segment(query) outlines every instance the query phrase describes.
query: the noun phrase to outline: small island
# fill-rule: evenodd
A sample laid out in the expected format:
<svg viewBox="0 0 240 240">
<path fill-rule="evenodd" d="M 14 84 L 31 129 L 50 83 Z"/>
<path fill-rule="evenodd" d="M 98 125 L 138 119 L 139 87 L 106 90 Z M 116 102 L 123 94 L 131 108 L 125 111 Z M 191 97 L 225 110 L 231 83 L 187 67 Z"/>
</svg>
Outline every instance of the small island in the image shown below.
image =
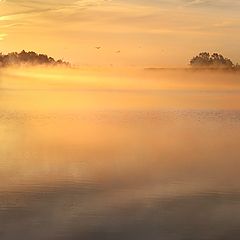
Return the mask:
<svg viewBox="0 0 240 240">
<path fill-rule="evenodd" d="M 218 69 L 229 70 L 240 71 L 240 66 L 237 62 L 237 64 L 235 64 L 228 58 L 227 58 L 220 54 L 216 53 L 214 53 L 211 55 L 207 52 L 203 52 L 198 55 L 194 57 L 190 60 L 190 65 L 192 68 L 199 69 L 213 69 L 220 70 Z"/>
<path fill-rule="evenodd" d="M 60 66 L 70 66 L 70 62 L 66 62 L 60 59 L 58 60 L 53 59 L 55 58 L 50 57 L 45 54 L 39 54 L 33 51 L 26 52 L 25 50 L 24 50 L 19 53 L 15 52 L 13 52 L 6 54 L 0 53 L 0 67 L 6 67 L 16 65 L 41 65 Z"/>
</svg>

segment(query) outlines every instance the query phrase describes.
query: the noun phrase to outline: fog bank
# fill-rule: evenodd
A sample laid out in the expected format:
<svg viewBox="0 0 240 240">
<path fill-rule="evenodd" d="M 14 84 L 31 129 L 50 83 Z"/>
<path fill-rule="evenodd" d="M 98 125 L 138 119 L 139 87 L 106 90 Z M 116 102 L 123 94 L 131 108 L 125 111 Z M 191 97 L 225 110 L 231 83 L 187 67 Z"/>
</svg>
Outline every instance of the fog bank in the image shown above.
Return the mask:
<svg viewBox="0 0 240 240">
<path fill-rule="evenodd" d="M 166 109 L 240 109 L 240 74 L 236 72 L 212 71 L 196 71 L 188 69 L 167 69 L 151 70 L 132 68 L 83 68 L 41 67 L 19 67 L 17 68 L 11 68 L 1 69 L 0 76 L 0 95 L 11 95 L 22 96 L 18 100 L 17 106 L 21 109 L 27 109 L 31 108 L 33 104 L 40 110 L 50 110 L 65 109 L 69 111 L 74 110 L 119 110 L 123 109 L 136 110 L 147 109 L 151 110 Z M 4 102 L 5 109 L 10 103 Z"/>
</svg>

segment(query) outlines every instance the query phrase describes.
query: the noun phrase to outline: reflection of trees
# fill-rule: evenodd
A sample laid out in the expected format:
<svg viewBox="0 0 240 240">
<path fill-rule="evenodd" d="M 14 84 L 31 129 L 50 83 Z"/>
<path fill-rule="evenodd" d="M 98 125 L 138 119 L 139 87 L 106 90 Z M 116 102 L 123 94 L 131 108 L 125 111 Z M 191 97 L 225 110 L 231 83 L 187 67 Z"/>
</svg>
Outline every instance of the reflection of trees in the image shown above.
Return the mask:
<svg viewBox="0 0 240 240">
<path fill-rule="evenodd" d="M 213 53 L 211 56 L 210 54 L 206 52 L 202 52 L 197 56 L 193 57 L 190 62 L 190 65 L 193 67 L 197 67 L 197 68 L 201 67 L 206 68 L 220 68 L 235 69 L 239 69 L 239 65 L 238 64 L 234 65 L 232 61 L 229 59 L 224 57 L 220 54 L 216 53 Z"/>
<path fill-rule="evenodd" d="M 67 66 L 70 64 L 69 63 L 62 60 L 55 60 L 55 59 L 44 54 L 38 54 L 32 51 L 28 52 L 27 52 L 23 50 L 19 53 L 15 52 L 9 53 L 5 55 L 5 54 L 0 53 L 0 66 L 19 65 L 23 64 L 38 65 L 63 65 Z"/>
</svg>

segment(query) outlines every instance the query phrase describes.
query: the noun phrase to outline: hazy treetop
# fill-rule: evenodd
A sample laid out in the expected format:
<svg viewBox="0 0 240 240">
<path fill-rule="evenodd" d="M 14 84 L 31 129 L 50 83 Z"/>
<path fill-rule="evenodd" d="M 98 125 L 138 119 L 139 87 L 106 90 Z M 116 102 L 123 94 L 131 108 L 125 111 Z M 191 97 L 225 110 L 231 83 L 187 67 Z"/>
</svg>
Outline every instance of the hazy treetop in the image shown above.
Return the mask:
<svg viewBox="0 0 240 240">
<path fill-rule="evenodd" d="M 35 52 L 31 51 L 27 52 L 24 50 L 19 53 L 15 52 L 13 52 L 6 54 L 0 53 L 0 66 L 3 67 L 13 65 L 20 65 L 24 64 L 29 65 L 63 65 L 67 66 L 71 65 L 69 63 L 59 59 L 60 60 L 55 60 L 54 58 L 50 57 L 45 54 L 39 54 Z"/>
<path fill-rule="evenodd" d="M 198 55 L 194 57 L 190 60 L 190 64 L 192 67 L 203 68 L 217 68 L 234 69 L 238 69 L 240 65 L 236 64 L 236 66 L 230 59 L 225 57 L 220 54 L 216 53 L 214 53 L 211 55 L 207 52 L 203 52 Z"/>
</svg>

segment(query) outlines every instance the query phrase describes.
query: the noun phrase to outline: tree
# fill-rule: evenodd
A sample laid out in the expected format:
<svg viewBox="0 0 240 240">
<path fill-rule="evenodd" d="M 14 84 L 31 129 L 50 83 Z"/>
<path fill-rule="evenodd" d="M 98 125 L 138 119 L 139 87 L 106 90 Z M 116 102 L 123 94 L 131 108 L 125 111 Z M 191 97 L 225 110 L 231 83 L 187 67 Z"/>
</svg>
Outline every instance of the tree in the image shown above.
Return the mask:
<svg viewBox="0 0 240 240">
<path fill-rule="evenodd" d="M 202 67 L 209 67 L 207 66 L 211 65 L 211 63 L 210 54 L 206 52 L 203 52 L 201 53 L 197 56 L 191 59 L 190 64 L 191 66 Z"/>
<path fill-rule="evenodd" d="M 211 64 L 216 67 L 221 67 L 232 68 L 234 64 L 232 62 L 230 59 L 226 58 L 219 54 L 215 53 L 213 53 L 211 57 Z"/>
<path fill-rule="evenodd" d="M 215 53 L 214 52 L 211 56 L 210 54 L 206 52 L 202 52 L 202 53 L 195 57 L 190 60 L 190 64 L 192 67 L 203 68 L 227 68 L 229 69 L 234 67 L 234 65 L 232 61 L 228 58 L 223 57 L 221 54 Z"/>
<path fill-rule="evenodd" d="M 9 53 L 5 55 L 1 53 L 0 54 L 0 67 L 2 67 L 12 65 L 19 65 L 23 64 L 32 65 L 62 65 L 67 66 L 71 65 L 69 63 L 62 60 L 59 60 L 55 61 L 55 59 L 51 57 L 49 57 L 45 54 L 38 54 L 32 51 L 28 52 L 27 52 L 24 50 L 19 53 L 15 52 Z"/>
</svg>

